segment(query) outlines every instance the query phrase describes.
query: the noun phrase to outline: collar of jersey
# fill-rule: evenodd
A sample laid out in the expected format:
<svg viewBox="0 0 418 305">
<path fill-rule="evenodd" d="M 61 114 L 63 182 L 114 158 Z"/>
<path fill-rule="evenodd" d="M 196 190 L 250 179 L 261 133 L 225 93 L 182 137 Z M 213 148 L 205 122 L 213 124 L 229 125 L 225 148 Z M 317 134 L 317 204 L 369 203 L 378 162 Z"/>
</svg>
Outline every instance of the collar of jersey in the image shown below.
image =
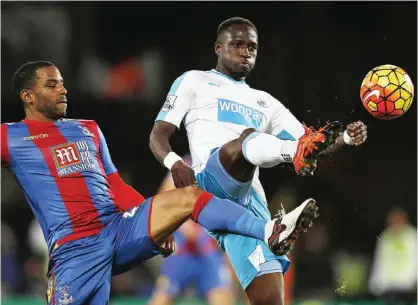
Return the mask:
<svg viewBox="0 0 418 305">
<path fill-rule="evenodd" d="M 235 83 L 236 84 L 246 84 L 245 81 L 237 81 L 230 77 L 222 73 L 221 73 L 214 69 L 209 70 L 211 71 L 207 71 L 218 75 L 219 75 L 226 78 L 231 81 Z"/>
<path fill-rule="evenodd" d="M 25 118 L 21 121 L 27 124 L 31 124 L 48 125 L 55 125 L 53 124 L 58 123 L 62 121 L 61 119 L 58 120 L 54 122 L 50 121 L 44 121 L 32 120 Z"/>
</svg>

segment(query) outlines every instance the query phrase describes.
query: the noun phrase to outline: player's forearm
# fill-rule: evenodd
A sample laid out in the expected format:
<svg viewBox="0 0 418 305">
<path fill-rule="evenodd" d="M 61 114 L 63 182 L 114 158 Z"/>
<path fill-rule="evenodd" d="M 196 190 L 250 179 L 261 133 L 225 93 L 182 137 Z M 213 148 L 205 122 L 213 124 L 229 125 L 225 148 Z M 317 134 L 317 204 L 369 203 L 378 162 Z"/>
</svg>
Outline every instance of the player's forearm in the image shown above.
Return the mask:
<svg viewBox="0 0 418 305">
<path fill-rule="evenodd" d="M 113 192 L 115 201 L 115 205 L 122 211 L 126 211 L 136 206 L 144 201 L 146 199 L 142 195 L 133 188 L 125 183 L 120 176 L 118 172 L 108 175 L 108 180 L 111 188 Z"/>
<path fill-rule="evenodd" d="M 154 156 L 160 163 L 164 165 L 164 160 L 168 153 L 170 153 L 172 150 L 170 143 L 170 139 L 175 130 L 175 126 L 169 123 L 163 122 L 156 122 L 152 131 L 151 132 L 150 137 L 149 146 Z"/>
</svg>

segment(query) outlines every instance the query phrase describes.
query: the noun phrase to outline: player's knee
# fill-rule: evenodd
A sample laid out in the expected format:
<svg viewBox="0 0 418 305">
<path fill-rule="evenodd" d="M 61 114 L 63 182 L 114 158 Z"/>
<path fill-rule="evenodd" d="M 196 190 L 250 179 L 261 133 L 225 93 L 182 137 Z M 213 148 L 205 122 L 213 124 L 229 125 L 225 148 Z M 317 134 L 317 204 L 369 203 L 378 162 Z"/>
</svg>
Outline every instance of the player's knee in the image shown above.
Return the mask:
<svg viewBox="0 0 418 305">
<path fill-rule="evenodd" d="M 241 134 L 239 138 L 239 139 L 241 143 L 242 144 L 249 135 L 255 132 L 257 132 L 256 129 L 252 128 L 248 128 L 244 130 Z"/>
<path fill-rule="evenodd" d="M 186 210 L 192 213 L 195 204 L 200 195 L 205 191 L 199 187 L 195 186 L 188 186 L 183 188 L 182 189 L 183 192 L 182 197 L 182 204 Z"/>
<path fill-rule="evenodd" d="M 284 299 L 282 294 L 278 290 L 274 289 L 267 289 L 269 290 L 262 291 L 262 292 L 252 296 L 250 300 L 252 305 L 284 305 Z"/>
<path fill-rule="evenodd" d="M 228 167 L 227 164 L 233 163 L 243 158 L 242 148 L 242 144 L 249 135 L 257 131 L 253 128 L 247 128 L 249 129 L 245 129 L 241 134 L 240 137 L 223 145 L 220 151 L 220 158 L 224 167 Z"/>
</svg>

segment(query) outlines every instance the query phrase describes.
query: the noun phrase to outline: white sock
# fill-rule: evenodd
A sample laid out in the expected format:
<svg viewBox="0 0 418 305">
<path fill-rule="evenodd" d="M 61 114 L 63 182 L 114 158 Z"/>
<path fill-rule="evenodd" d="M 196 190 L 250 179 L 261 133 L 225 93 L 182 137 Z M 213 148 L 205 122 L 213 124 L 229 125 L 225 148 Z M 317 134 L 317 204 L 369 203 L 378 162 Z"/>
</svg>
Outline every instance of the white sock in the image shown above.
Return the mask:
<svg viewBox="0 0 418 305">
<path fill-rule="evenodd" d="M 268 221 L 265 227 L 265 235 L 264 240 L 266 244 L 268 244 L 268 240 L 269 238 L 272 234 L 274 225 L 274 221 L 273 220 L 269 220 L 271 221 Z"/>
<path fill-rule="evenodd" d="M 297 149 L 298 141 L 282 140 L 272 135 L 264 133 L 252 132 L 245 140 L 242 145 L 242 150 L 245 158 L 250 163 L 263 168 L 269 168 L 284 162 L 292 162 Z"/>
</svg>

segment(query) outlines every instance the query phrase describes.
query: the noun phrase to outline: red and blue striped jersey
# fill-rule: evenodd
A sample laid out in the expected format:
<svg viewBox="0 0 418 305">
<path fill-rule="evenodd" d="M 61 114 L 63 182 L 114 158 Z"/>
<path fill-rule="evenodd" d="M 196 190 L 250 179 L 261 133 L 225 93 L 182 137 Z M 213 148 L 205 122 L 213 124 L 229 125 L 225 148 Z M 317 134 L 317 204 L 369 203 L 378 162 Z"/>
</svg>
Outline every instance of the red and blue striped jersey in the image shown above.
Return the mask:
<svg viewBox="0 0 418 305">
<path fill-rule="evenodd" d="M 116 212 L 114 197 L 107 176 L 118 171 L 112 162 L 105 139 L 96 122 L 91 120 L 81 120 L 63 119 L 56 122 L 46 122 L 34 121 L 26 119 L 20 122 L 1 124 L 1 158 L 2 164 L 10 168 L 16 178 L 41 226 L 50 251 L 55 244 L 96 234 L 112 219 Z"/>
</svg>

